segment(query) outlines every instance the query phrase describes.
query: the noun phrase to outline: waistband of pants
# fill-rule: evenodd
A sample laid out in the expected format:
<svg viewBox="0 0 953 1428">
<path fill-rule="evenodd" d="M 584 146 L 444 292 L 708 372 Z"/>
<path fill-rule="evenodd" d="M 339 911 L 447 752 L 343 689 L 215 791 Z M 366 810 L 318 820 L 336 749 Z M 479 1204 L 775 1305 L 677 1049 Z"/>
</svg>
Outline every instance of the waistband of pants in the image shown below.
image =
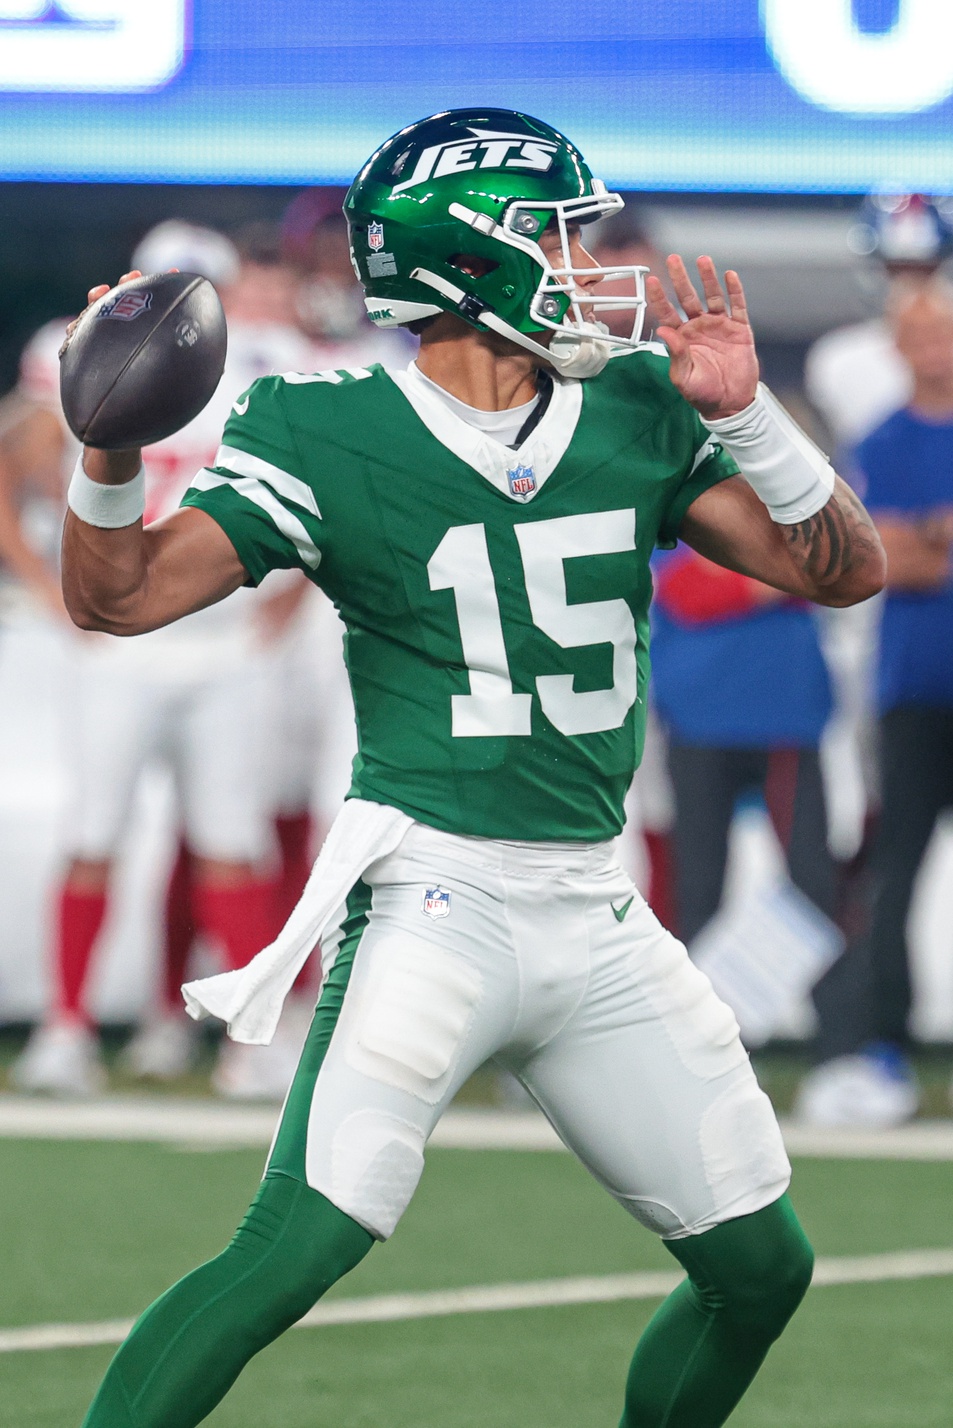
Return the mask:
<svg viewBox="0 0 953 1428">
<path fill-rule="evenodd" d="M 609 865 L 615 857 L 615 840 L 587 843 L 510 841 L 455 834 L 414 822 L 397 849 L 397 857 L 447 857 L 469 866 L 477 866 L 514 876 L 537 877 L 571 876 L 592 873 Z"/>
</svg>

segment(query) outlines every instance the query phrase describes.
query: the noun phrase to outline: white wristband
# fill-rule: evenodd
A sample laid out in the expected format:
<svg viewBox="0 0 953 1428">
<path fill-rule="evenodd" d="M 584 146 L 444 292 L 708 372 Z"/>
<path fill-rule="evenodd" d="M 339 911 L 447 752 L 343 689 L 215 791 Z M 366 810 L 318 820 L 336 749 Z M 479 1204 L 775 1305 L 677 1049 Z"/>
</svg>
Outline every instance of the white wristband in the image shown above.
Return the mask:
<svg viewBox="0 0 953 1428">
<path fill-rule="evenodd" d="M 133 525 L 145 514 L 145 473 L 143 465 L 131 480 L 118 485 L 107 485 L 91 480 L 83 469 L 81 454 L 73 473 L 67 495 L 68 506 L 80 520 L 87 524 L 104 529 L 117 529 Z"/>
<path fill-rule="evenodd" d="M 782 524 L 795 524 L 812 516 L 826 504 L 834 489 L 835 473 L 827 459 L 763 384 L 759 384 L 755 400 L 742 411 L 732 416 L 703 423 L 735 460 L 742 474 L 768 509 L 773 521 Z"/>
</svg>

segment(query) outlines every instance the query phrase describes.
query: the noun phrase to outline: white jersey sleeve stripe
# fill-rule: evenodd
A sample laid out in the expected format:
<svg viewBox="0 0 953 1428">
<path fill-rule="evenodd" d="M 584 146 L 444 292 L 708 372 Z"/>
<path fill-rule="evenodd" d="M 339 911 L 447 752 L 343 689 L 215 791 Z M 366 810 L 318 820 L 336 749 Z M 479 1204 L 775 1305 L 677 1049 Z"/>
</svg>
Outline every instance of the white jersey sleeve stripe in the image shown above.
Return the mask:
<svg viewBox="0 0 953 1428">
<path fill-rule="evenodd" d="M 283 536 L 293 544 L 303 562 L 312 569 L 317 569 L 322 556 L 301 521 L 283 506 L 271 491 L 254 478 L 240 476 L 231 478 L 205 468 L 198 472 L 191 483 L 192 490 L 210 490 L 223 485 L 256 505 L 266 513 Z"/>
<path fill-rule="evenodd" d="M 320 518 L 320 512 L 313 491 L 307 484 L 288 472 L 242 450 L 223 444 L 218 450 L 213 465 L 226 470 L 267 483 L 279 495 L 296 503 Z"/>
<path fill-rule="evenodd" d="M 342 376 L 336 371 L 330 369 L 312 373 L 288 372 L 280 374 L 282 380 L 291 385 L 302 385 L 312 383 L 329 383 L 333 385 L 341 384 L 343 380 Z"/>
<path fill-rule="evenodd" d="M 689 474 L 691 475 L 711 456 L 716 452 L 716 444 L 711 439 L 707 439 L 698 450 L 696 454 Z"/>
<path fill-rule="evenodd" d="M 289 371 L 279 374 L 282 380 L 292 385 L 299 385 L 322 382 L 337 385 L 342 383 L 346 374 L 356 380 L 361 380 L 372 376 L 371 371 L 365 368 L 345 368 L 340 370 L 326 369 L 317 372 L 307 373 Z"/>
</svg>

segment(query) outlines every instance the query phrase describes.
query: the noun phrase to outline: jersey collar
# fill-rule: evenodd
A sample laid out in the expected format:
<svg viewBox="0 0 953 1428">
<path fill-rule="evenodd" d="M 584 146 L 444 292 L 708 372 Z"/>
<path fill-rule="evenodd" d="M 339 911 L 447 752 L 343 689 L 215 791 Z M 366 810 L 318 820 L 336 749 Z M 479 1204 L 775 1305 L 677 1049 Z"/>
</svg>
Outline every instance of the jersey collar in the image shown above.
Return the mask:
<svg viewBox="0 0 953 1428">
<path fill-rule="evenodd" d="M 553 375 L 554 389 L 546 413 L 524 442 L 514 450 L 469 424 L 443 401 L 412 363 L 407 370 L 387 373 L 434 437 L 509 499 L 524 505 L 537 495 L 564 455 L 576 430 L 582 406 L 582 382 Z M 531 473 L 533 489 L 518 493 L 513 489 L 513 477 L 518 471 Z M 525 487 L 528 481 L 516 483 Z"/>
</svg>

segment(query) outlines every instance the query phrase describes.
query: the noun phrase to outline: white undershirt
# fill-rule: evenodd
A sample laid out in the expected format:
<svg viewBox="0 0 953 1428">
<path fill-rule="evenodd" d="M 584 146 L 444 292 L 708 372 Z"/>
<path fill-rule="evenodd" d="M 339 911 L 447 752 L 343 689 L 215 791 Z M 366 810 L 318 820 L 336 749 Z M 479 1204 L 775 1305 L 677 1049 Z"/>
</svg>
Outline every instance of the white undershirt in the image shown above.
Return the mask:
<svg viewBox="0 0 953 1428">
<path fill-rule="evenodd" d="M 446 407 L 466 423 L 506 446 L 513 446 L 519 433 L 529 416 L 541 401 L 538 393 L 528 402 L 519 406 L 496 412 L 477 409 L 462 402 L 423 374 L 414 362 L 407 368 L 407 375 L 415 385 L 419 385 L 441 400 Z"/>
</svg>

